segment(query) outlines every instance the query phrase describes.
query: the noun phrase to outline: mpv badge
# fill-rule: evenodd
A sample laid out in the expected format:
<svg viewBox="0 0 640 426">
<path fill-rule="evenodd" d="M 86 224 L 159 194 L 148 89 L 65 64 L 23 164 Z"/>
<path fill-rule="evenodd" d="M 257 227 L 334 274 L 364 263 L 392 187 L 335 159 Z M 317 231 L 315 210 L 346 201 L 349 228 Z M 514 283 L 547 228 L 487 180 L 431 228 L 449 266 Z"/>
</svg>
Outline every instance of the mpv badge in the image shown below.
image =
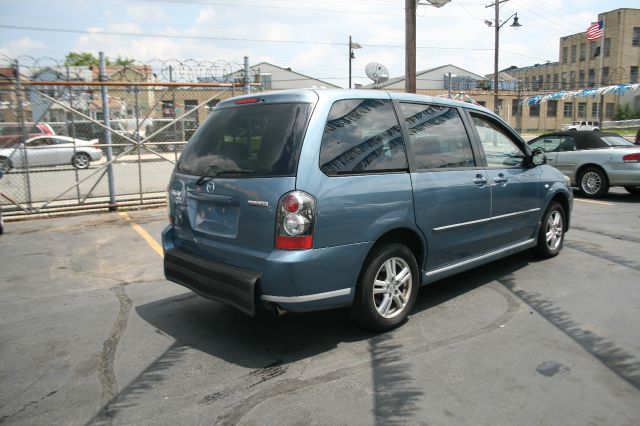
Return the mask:
<svg viewBox="0 0 640 426">
<path fill-rule="evenodd" d="M 206 191 L 209 193 L 213 193 L 215 189 L 215 185 L 213 181 L 211 181 L 206 184 Z"/>
</svg>

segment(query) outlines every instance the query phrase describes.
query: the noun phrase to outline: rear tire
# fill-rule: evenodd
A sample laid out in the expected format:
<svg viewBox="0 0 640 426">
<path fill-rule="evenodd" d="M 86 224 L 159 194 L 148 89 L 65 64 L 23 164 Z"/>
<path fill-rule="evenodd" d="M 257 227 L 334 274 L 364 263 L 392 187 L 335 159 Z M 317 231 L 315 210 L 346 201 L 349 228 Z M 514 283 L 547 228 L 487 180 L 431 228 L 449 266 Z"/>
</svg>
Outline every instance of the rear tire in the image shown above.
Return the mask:
<svg viewBox="0 0 640 426">
<path fill-rule="evenodd" d="M 602 169 L 595 167 L 587 167 L 581 174 L 578 182 L 580 189 L 584 196 L 591 198 L 601 198 L 609 191 L 609 182 L 606 174 Z"/>
<path fill-rule="evenodd" d="M 87 169 L 89 166 L 91 161 L 91 157 L 87 153 L 83 152 L 77 152 L 72 158 L 71 162 L 72 166 L 76 168 L 77 169 Z"/>
<path fill-rule="evenodd" d="M 543 218 L 538 234 L 537 245 L 532 250 L 533 254 L 537 257 L 544 259 L 554 257 L 559 253 L 562 248 L 564 237 L 565 212 L 561 204 L 554 201 L 549 206 Z"/>
<path fill-rule="evenodd" d="M 636 185 L 638 186 L 626 186 L 624 187 L 627 192 L 634 195 L 640 195 L 640 185 Z"/>
<path fill-rule="evenodd" d="M 387 331 L 395 328 L 402 324 L 415 303 L 417 296 L 419 284 L 418 266 L 413 254 L 406 246 L 399 244 L 389 244 L 376 247 L 370 254 L 364 264 L 356 289 L 355 299 L 350 311 L 352 318 L 362 327 L 378 331 Z"/>
</svg>

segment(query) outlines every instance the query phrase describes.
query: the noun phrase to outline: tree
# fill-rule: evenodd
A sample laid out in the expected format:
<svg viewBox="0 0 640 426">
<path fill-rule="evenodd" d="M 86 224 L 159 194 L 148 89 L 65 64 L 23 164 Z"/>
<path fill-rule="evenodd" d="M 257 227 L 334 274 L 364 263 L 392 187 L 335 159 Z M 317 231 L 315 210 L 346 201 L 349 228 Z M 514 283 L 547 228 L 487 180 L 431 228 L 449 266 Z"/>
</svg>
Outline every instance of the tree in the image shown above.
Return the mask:
<svg viewBox="0 0 640 426">
<path fill-rule="evenodd" d="M 69 66 L 84 66 L 99 65 L 99 59 L 89 52 L 83 52 L 79 53 L 71 52 L 66 55 L 64 65 Z"/>
<path fill-rule="evenodd" d="M 99 58 L 88 52 L 70 52 L 66 55 L 64 65 L 67 66 L 99 66 Z M 125 66 L 135 64 L 135 59 L 133 58 L 123 57 L 119 55 L 115 60 L 115 61 L 105 56 L 105 65 L 114 65 Z"/>
</svg>

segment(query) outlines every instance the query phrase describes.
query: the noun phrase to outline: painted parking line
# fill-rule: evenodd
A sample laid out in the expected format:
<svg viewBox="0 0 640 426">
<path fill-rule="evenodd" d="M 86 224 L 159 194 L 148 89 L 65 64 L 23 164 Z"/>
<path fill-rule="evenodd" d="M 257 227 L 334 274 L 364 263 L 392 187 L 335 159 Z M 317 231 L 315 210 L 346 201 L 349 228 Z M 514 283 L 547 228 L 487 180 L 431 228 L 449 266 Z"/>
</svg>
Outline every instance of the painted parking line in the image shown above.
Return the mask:
<svg viewBox="0 0 640 426">
<path fill-rule="evenodd" d="M 582 202 L 587 203 L 597 204 L 611 206 L 615 206 L 615 204 L 613 203 L 605 202 L 601 201 L 589 200 L 578 198 L 574 198 L 574 201 Z"/>
<path fill-rule="evenodd" d="M 145 230 L 138 224 L 134 222 L 126 212 L 118 212 L 121 217 L 128 222 L 131 226 L 149 245 L 160 257 L 163 257 L 163 250 L 159 243 Z"/>
</svg>

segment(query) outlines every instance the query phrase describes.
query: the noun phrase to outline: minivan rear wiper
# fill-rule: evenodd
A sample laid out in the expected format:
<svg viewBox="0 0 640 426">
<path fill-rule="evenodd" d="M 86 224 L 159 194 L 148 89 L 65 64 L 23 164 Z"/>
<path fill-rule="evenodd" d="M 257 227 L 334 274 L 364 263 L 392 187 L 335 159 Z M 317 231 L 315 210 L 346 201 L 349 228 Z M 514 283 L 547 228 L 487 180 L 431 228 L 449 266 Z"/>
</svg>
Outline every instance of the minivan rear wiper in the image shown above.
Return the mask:
<svg viewBox="0 0 640 426">
<path fill-rule="evenodd" d="M 228 169 L 222 170 L 212 175 L 207 174 L 212 170 L 220 167 L 215 164 L 210 164 L 203 175 L 200 177 L 198 179 L 195 183 L 196 186 L 199 186 L 206 178 L 211 177 L 211 178 L 223 175 L 244 174 L 251 174 L 256 172 L 254 170 L 242 169 Z"/>
<path fill-rule="evenodd" d="M 197 179 L 195 183 L 195 186 L 199 186 L 207 177 L 212 177 L 214 176 L 209 176 L 208 174 L 211 170 L 219 167 L 215 164 L 209 164 L 202 176 Z"/>
</svg>

